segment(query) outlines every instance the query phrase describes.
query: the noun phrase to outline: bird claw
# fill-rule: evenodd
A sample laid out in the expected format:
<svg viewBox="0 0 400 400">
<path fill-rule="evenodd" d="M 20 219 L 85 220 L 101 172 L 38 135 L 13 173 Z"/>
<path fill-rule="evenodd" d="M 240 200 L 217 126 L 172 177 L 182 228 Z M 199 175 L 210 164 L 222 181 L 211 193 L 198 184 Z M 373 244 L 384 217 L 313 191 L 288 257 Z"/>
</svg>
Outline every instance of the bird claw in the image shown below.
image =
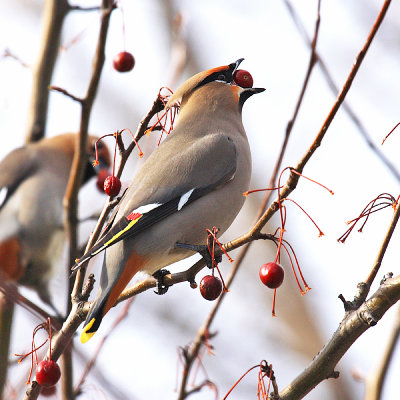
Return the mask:
<svg viewBox="0 0 400 400">
<path fill-rule="evenodd" d="M 195 245 L 183 243 L 177 243 L 179 242 L 175 243 L 175 247 L 187 249 L 196 252 L 200 254 L 205 261 L 208 268 L 212 269 L 214 264 L 219 264 L 222 260 L 222 255 L 216 256 L 213 258 L 211 254 L 207 245 Z"/>
<path fill-rule="evenodd" d="M 165 269 L 161 269 L 157 271 L 153 274 L 153 278 L 157 279 L 157 290 L 153 292 L 157 294 L 157 295 L 161 295 L 165 294 L 168 290 L 170 286 L 165 284 L 164 279 L 165 276 L 170 274 L 170 271 L 169 271 Z"/>
</svg>

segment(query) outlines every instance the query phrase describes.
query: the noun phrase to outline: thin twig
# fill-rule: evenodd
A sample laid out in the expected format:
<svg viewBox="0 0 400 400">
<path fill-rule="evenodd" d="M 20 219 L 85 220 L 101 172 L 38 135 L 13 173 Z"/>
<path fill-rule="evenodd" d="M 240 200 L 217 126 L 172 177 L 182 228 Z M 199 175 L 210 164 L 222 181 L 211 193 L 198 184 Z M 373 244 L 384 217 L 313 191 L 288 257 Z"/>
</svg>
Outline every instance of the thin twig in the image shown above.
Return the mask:
<svg viewBox="0 0 400 400">
<path fill-rule="evenodd" d="M 390 363 L 393 357 L 393 354 L 397 345 L 399 341 L 400 335 L 400 307 L 398 307 L 397 313 L 395 319 L 393 328 L 389 338 L 386 344 L 380 360 L 369 375 L 366 381 L 366 390 L 364 400 L 380 400 L 381 398 L 385 378 L 386 378 Z"/>
<path fill-rule="evenodd" d="M 346 100 L 341 107 L 346 112 L 357 128 L 359 132 L 367 144 L 398 181 L 400 181 L 400 173 L 395 166 L 375 144 L 363 123 L 358 117 L 353 109 Z M 303 24 L 295 9 L 292 5 L 289 0 L 283 0 L 294 23 L 307 45 L 312 46 L 312 41 L 309 37 Z M 333 78 L 325 62 L 320 54 L 315 52 L 316 59 L 329 87 L 334 95 L 339 94 L 339 89 L 335 83 Z"/>
<path fill-rule="evenodd" d="M 5 48 L 3 53 L 0 57 L 0 61 L 1 60 L 4 58 L 10 58 L 16 61 L 22 66 L 25 68 L 30 68 L 32 67 L 28 64 L 18 56 L 11 51 L 10 49 L 6 48 Z"/>
<path fill-rule="evenodd" d="M 380 267 L 387 248 L 393 234 L 395 228 L 400 216 L 400 205 L 397 205 L 396 209 L 393 216 L 388 230 L 377 257 L 371 270 L 365 282 L 369 287 L 370 287 L 378 272 Z"/>
<path fill-rule="evenodd" d="M 144 135 L 148 128 L 150 120 L 159 112 L 164 108 L 163 104 L 158 95 L 153 103 L 153 104 L 150 110 L 146 115 L 140 122 L 136 131 L 134 137 L 137 143 Z M 120 178 L 123 170 L 128 159 L 131 153 L 136 146 L 135 141 L 133 141 L 122 154 L 117 168 L 117 172 L 116 176 Z"/>
<path fill-rule="evenodd" d="M 0 278 L 0 292 L 11 302 L 19 305 L 40 320 L 46 319 L 50 316 L 49 313 L 19 293 L 18 288 L 14 284 L 7 282 Z M 55 330 L 59 330 L 61 328 L 61 324 L 56 316 L 51 318 L 52 325 Z"/>
<path fill-rule="evenodd" d="M 52 85 L 47 89 L 61 93 L 67 97 L 81 104 L 85 103 L 84 102 L 84 99 L 78 97 L 68 92 L 67 90 L 57 86 Z"/>
</svg>

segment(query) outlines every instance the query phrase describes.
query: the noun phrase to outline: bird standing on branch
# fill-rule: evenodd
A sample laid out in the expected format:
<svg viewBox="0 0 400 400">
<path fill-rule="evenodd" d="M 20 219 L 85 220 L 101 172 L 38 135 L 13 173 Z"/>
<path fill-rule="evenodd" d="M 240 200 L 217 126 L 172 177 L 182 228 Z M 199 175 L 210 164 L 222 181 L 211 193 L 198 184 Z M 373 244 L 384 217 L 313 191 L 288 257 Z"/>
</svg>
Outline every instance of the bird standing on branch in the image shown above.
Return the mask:
<svg viewBox="0 0 400 400">
<path fill-rule="evenodd" d="M 234 74 L 242 59 L 234 63 L 205 71 L 197 74 L 182 84 L 166 103 L 166 110 L 181 102 L 177 124 L 170 134 L 150 156 L 136 176 L 120 202 L 117 211 L 100 239 L 79 261 L 72 269 L 75 270 L 92 257 L 106 249 L 101 276 L 100 288 L 88 315 L 81 336 L 82 343 L 90 339 L 98 329 L 103 317 L 115 303 L 118 297 L 135 274 L 140 271 L 151 274 L 166 266 L 194 254 L 191 245 L 204 245 L 207 239 L 207 229 L 216 226 L 221 234 L 230 226 L 244 203 L 243 193 L 248 190 L 251 174 L 251 156 L 248 142 L 241 118 L 242 106 L 249 97 L 265 90 L 261 88 L 241 87 L 234 83 Z"/>
</svg>

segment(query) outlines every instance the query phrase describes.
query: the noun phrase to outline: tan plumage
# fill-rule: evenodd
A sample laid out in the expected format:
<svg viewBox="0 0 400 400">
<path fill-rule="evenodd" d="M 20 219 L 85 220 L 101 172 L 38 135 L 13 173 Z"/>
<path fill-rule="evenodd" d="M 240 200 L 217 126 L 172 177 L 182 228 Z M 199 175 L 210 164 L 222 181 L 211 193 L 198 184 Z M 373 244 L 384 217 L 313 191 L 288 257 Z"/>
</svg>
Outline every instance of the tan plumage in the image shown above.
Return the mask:
<svg viewBox="0 0 400 400">
<path fill-rule="evenodd" d="M 63 211 L 62 202 L 68 180 L 74 152 L 75 134 L 64 134 L 39 141 L 14 150 L 5 157 L 0 164 L 0 275 L 2 279 L 11 280 L 36 290 L 40 297 L 49 304 L 50 298 L 48 290 L 48 283 L 65 243 L 62 220 Z M 110 166 L 110 157 L 106 147 L 102 145 L 100 157 L 105 165 Z M 88 156 L 94 158 L 94 144 L 97 138 L 90 136 L 88 142 Z M 89 165 L 89 159 L 85 176 L 86 180 L 96 171 Z"/>
<path fill-rule="evenodd" d="M 81 337 L 82 342 L 87 341 L 97 330 L 103 316 L 114 304 L 120 293 L 139 270 L 152 274 L 161 268 L 191 255 L 193 251 L 176 247 L 175 243 L 205 244 L 207 234 L 206 229 L 217 226 L 222 234 L 231 224 L 244 202 L 243 192 L 247 191 L 251 174 L 251 158 L 249 146 L 241 118 L 241 109 L 245 99 L 265 89 L 244 88 L 231 84 L 234 71 L 241 60 L 236 63 L 203 72 L 186 81 L 171 97 L 166 107 L 172 107 L 176 101 L 182 101 L 177 123 L 173 131 L 151 155 L 136 176 L 120 203 L 114 220 L 110 228 L 88 254 L 84 255 L 76 267 L 106 248 L 101 280 L 101 287 L 86 321 Z"/>
</svg>

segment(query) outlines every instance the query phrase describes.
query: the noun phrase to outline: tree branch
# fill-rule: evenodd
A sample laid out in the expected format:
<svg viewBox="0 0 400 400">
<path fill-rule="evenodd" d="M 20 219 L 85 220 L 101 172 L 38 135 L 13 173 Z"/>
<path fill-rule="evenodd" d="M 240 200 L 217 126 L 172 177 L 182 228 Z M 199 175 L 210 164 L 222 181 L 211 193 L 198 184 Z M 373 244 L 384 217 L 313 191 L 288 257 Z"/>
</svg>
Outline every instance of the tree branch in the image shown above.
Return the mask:
<svg viewBox="0 0 400 400">
<path fill-rule="evenodd" d="M 64 20 L 69 10 L 69 6 L 67 0 L 46 0 L 44 10 L 44 15 L 43 19 L 44 23 L 42 40 L 38 58 L 35 66 L 30 108 L 28 119 L 27 131 L 25 139 L 26 143 L 37 141 L 44 137 L 46 127 L 47 113 L 49 93 L 48 88 L 50 84 L 59 49 L 60 37 Z"/>
<path fill-rule="evenodd" d="M 82 100 L 80 127 L 79 135 L 75 147 L 75 152 L 70 175 L 63 203 L 65 212 L 64 215 L 64 223 L 69 244 L 69 249 L 68 266 L 72 265 L 77 256 L 77 225 L 78 193 L 80 188 L 87 159 L 86 153 L 89 122 L 92 108 L 96 95 L 105 58 L 105 47 L 110 17 L 115 5 L 112 0 L 102 0 L 102 12 L 100 29 L 96 52 L 93 64 L 92 75 L 85 97 Z M 74 281 L 70 278 L 70 289 L 69 293 L 71 293 L 74 282 L 79 285 L 79 293 L 81 292 L 83 283 L 83 277 Z M 80 271 L 78 271 L 77 278 L 80 274 Z"/>
<path fill-rule="evenodd" d="M 280 393 L 280 400 L 297 400 L 302 398 L 308 393 L 317 385 L 324 380 L 336 376 L 334 369 L 338 362 L 357 339 L 367 330 L 371 327 L 376 325 L 386 312 L 390 308 L 400 299 L 400 275 L 395 278 L 387 279 L 371 297 L 357 310 L 347 313 L 329 342 L 304 371 L 286 387 Z"/>
</svg>

